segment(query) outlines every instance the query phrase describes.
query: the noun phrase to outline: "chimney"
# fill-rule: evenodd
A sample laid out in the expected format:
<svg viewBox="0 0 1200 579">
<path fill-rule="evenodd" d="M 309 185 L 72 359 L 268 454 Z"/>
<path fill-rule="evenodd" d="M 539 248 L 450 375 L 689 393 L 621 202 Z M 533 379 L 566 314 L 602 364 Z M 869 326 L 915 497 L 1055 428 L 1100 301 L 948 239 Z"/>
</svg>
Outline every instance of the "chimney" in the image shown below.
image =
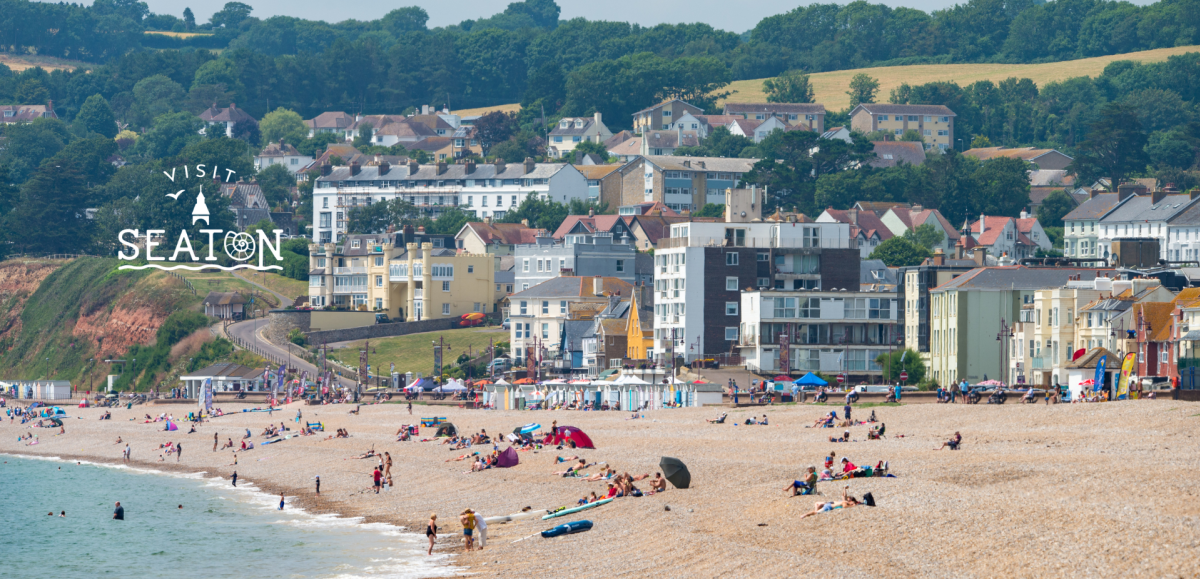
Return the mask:
<svg viewBox="0 0 1200 579">
<path fill-rule="evenodd" d="M 1139 184 L 1135 183 L 1125 183 L 1127 184 L 1122 184 L 1117 187 L 1118 197 L 1118 201 L 1123 201 L 1132 196 L 1140 195 L 1145 193 L 1145 188 Z"/>
<path fill-rule="evenodd" d="M 361 167 L 359 163 L 356 161 L 350 164 L 350 172 L 351 176 L 356 176 L 360 173 Z"/>
<path fill-rule="evenodd" d="M 912 206 L 911 211 L 914 212 L 920 212 L 924 210 L 923 206 L 919 204 L 917 204 Z"/>
<path fill-rule="evenodd" d="M 932 261 L 933 265 L 941 266 L 945 264 L 945 255 L 941 247 L 935 249 L 934 255 L 932 257 Z"/>
<path fill-rule="evenodd" d="M 506 171 L 506 164 L 504 160 L 497 158 L 494 163 L 496 176 L 499 177 L 502 173 Z"/>
<path fill-rule="evenodd" d="M 320 167 L 320 172 L 322 176 L 327 176 L 331 174 L 332 168 L 329 162 L 324 162 Z"/>
<path fill-rule="evenodd" d="M 594 217 L 594 208 L 589 208 L 588 216 L 590 217 Z"/>
<path fill-rule="evenodd" d="M 236 104 L 231 102 L 230 106 L 229 107 L 230 110 L 236 110 Z"/>
<path fill-rule="evenodd" d="M 595 114 L 594 112 L 594 124 L 598 126 L 602 124 L 601 120 L 602 116 L 600 112 L 596 112 Z"/>
<path fill-rule="evenodd" d="M 447 165 L 445 161 L 437 161 L 437 175 L 441 175 L 445 173 L 447 169 Z"/>
<path fill-rule="evenodd" d="M 47 111 L 49 112 L 53 112 L 53 100 L 47 100 Z M 597 113 L 597 118 L 599 118 L 599 113 Z"/>
<path fill-rule="evenodd" d="M 429 109 L 430 109 L 429 105 L 422 105 L 421 110 L 421 114 L 424 115 L 428 115 L 429 113 Z"/>
<path fill-rule="evenodd" d="M 1019 215 L 1020 215 L 1020 219 L 1027 219 L 1029 218 L 1029 214 L 1027 210 L 1026 209 L 1022 209 L 1022 210 Z"/>
<path fill-rule="evenodd" d="M 705 169 L 706 167 L 706 165 L 704 161 L 698 161 L 696 162 L 697 166 L 701 169 Z"/>
<path fill-rule="evenodd" d="M 417 226 L 416 230 L 417 234 L 422 234 L 422 236 L 425 232 L 425 230 L 424 226 Z"/>
<path fill-rule="evenodd" d="M 849 218 L 850 223 L 857 226 L 857 215 L 858 211 L 855 207 L 847 210 L 847 214 Z"/>
<path fill-rule="evenodd" d="M 986 256 L 987 252 L 985 248 L 981 247 L 975 247 L 973 253 L 973 259 L 975 263 L 978 267 L 982 267 L 986 266 Z"/>
<path fill-rule="evenodd" d="M 524 161 L 524 168 L 526 174 L 533 173 L 535 164 L 532 157 L 526 157 Z"/>
<path fill-rule="evenodd" d="M 1168 194 L 1166 190 L 1161 189 L 1155 191 L 1151 193 L 1152 201 L 1152 205 L 1156 205 L 1162 201 Z"/>
<path fill-rule="evenodd" d="M 986 219 L 985 215 L 981 213 L 980 218 L 980 228 L 979 235 L 981 239 L 986 230 Z"/>
<path fill-rule="evenodd" d="M 521 222 L 522 226 L 526 228 L 529 228 L 529 220 L 527 219 L 522 219 Z"/>
<path fill-rule="evenodd" d="M 683 130 L 682 123 L 676 123 L 677 137 L 677 141 L 676 146 L 680 147 L 684 146 L 683 141 Z"/>
<path fill-rule="evenodd" d="M 409 171 L 409 175 L 415 175 L 419 170 L 419 163 L 415 160 L 410 160 L 408 165 Z"/>
<path fill-rule="evenodd" d="M 468 160 L 465 164 L 465 170 L 466 174 L 473 174 L 475 170 L 476 166 L 475 162 L 472 160 Z"/>
<path fill-rule="evenodd" d="M 379 170 L 379 174 L 381 177 L 385 175 L 390 171 L 391 167 L 389 162 L 385 161 L 380 161 L 378 164 Z"/>
<path fill-rule="evenodd" d="M 484 223 L 488 225 L 491 225 L 492 223 L 492 217 L 488 216 L 484 217 Z"/>
<path fill-rule="evenodd" d="M 1088 198 L 1091 199 L 1095 198 L 1097 194 L 1097 190 L 1093 189 L 1089 189 Z"/>
<path fill-rule="evenodd" d="M 1194 200 L 1200 197 L 1200 187 L 1195 187 L 1188 191 L 1190 200 Z"/>
<path fill-rule="evenodd" d="M 685 160 L 681 163 L 686 167 L 691 168 L 691 161 L 689 160 Z"/>
<path fill-rule="evenodd" d="M 593 276 L 593 289 L 594 295 L 599 296 L 603 296 L 603 278 L 600 276 Z"/>
</svg>

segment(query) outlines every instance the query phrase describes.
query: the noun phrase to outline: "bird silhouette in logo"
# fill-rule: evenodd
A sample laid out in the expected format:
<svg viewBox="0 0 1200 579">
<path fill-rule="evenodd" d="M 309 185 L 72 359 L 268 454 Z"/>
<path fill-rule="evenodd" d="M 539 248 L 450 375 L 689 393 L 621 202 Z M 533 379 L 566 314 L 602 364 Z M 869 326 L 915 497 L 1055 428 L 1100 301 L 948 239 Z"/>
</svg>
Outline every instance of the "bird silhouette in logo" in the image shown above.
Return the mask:
<svg viewBox="0 0 1200 579">
<path fill-rule="evenodd" d="M 186 191 L 182 189 L 180 190 L 174 194 L 166 194 L 166 196 L 171 198 L 174 200 L 178 200 L 179 196 Z"/>
</svg>

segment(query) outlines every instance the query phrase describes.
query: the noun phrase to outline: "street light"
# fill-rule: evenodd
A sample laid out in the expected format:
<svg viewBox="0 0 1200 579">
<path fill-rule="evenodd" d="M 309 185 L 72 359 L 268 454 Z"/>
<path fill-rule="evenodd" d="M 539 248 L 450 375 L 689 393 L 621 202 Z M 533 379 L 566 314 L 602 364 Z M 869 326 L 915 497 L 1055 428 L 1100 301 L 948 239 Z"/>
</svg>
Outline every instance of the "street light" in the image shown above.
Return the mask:
<svg viewBox="0 0 1200 579">
<path fill-rule="evenodd" d="M 1007 375 L 1010 377 L 1009 384 L 1011 385 L 1012 381 L 1009 367 L 1008 354 L 1008 341 L 1015 336 L 1014 328 L 1008 325 L 1005 319 L 1002 316 L 1000 329 L 996 337 L 1000 347 L 1000 358 L 1003 375 Z"/>
</svg>

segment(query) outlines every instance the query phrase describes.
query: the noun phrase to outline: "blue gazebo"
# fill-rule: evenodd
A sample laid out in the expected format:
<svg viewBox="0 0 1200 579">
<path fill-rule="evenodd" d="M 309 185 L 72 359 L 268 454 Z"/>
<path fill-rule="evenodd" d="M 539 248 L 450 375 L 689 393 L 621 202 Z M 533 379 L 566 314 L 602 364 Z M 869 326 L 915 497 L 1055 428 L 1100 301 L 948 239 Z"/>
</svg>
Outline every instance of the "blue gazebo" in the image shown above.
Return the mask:
<svg viewBox="0 0 1200 579">
<path fill-rule="evenodd" d="M 828 385 L 828 382 L 811 372 L 808 373 L 794 382 L 794 384 L 801 386 L 824 386 Z"/>
</svg>

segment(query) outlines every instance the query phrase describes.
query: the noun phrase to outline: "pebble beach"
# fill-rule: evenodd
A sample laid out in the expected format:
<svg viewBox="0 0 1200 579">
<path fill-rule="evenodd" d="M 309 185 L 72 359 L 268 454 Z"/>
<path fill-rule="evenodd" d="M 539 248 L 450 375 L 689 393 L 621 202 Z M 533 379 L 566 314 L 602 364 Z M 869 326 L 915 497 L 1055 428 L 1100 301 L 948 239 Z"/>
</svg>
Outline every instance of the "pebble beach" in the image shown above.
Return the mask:
<svg viewBox="0 0 1200 579">
<path fill-rule="evenodd" d="M 178 431 L 164 432 L 162 422 L 143 424 L 144 414 L 185 416 L 193 405 L 154 405 L 112 409 L 112 420 L 97 420 L 105 410 L 67 407 L 66 435 L 5 420 L 0 428 L 0 452 L 119 462 L 127 441 L 137 466 L 230 476 L 235 453 L 212 450 L 214 433 L 238 444 L 249 427 L 257 448 L 237 453 L 237 476 L 315 513 L 332 513 L 399 525 L 421 534 L 430 513 L 437 513 L 442 530 L 434 553 L 453 554 L 452 563 L 472 577 L 754 576 L 763 577 L 1192 577 L 1200 574 L 1200 490 L 1194 482 L 1200 466 L 1200 403 L 1157 400 L 1047 406 L 1016 404 L 1006 406 L 913 404 L 854 409 L 857 420 L 873 411 L 888 430 L 883 440 L 867 440 L 867 425 L 850 427 L 852 442 L 830 443 L 844 429 L 807 429 L 819 416 L 842 406 L 786 405 L 749 408 L 694 408 L 651 411 L 632 421 L 628 412 L 489 411 L 415 405 L 411 416 L 403 403 L 363 406 L 358 416 L 348 413 L 354 406 L 286 406 L 272 414 L 240 411 L 250 405 L 219 404 L 227 414 L 202 423 L 192 435 L 182 420 Z M 654 474 L 663 455 L 683 460 L 692 474 L 691 488 L 620 499 L 582 513 L 548 521 L 537 518 L 489 526 L 487 548 L 463 554 L 458 514 L 469 507 L 486 517 L 571 505 L 590 492 L 603 493 L 607 484 L 557 476 L 556 456 L 576 455 L 635 475 Z M 596 450 L 549 447 L 521 453 L 517 467 L 471 473 L 469 462 L 445 462 L 466 453 L 436 442 L 396 442 L 399 427 L 436 414 L 455 424 L 463 435 L 485 430 L 495 438 L 529 422 L 577 426 L 593 438 Z M 782 490 L 810 464 L 820 467 L 830 452 L 864 466 L 887 460 L 895 477 L 818 483 L 819 496 L 791 497 Z M 296 409 L 306 422 L 324 422 L 326 432 L 260 447 L 262 428 L 282 422 L 297 433 Z M 391 452 L 395 486 L 377 495 L 370 488 L 375 459 L 352 459 L 370 449 Z M 839 500 L 845 484 L 855 497 L 871 492 L 878 506 L 839 510 L 801 519 L 820 500 Z M 559 523 L 582 519 L 595 522 L 591 531 L 549 539 L 534 535 Z M 184 444 L 181 461 L 159 461 L 159 445 L 168 441 Z M 935 450 L 957 430 L 964 436 L 961 451 Z M 351 438 L 327 440 L 338 427 L 348 429 Z M 730 414 L 724 425 L 706 423 L 724 410 Z M 766 412 L 768 426 L 742 424 Z M 36 433 L 39 443 L 29 447 L 18 435 Z M 435 429 L 422 427 L 419 438 L 432 438 Z M 314 477 L 320 475 L 322 493 L 314 494 Z"/>
</svg>

